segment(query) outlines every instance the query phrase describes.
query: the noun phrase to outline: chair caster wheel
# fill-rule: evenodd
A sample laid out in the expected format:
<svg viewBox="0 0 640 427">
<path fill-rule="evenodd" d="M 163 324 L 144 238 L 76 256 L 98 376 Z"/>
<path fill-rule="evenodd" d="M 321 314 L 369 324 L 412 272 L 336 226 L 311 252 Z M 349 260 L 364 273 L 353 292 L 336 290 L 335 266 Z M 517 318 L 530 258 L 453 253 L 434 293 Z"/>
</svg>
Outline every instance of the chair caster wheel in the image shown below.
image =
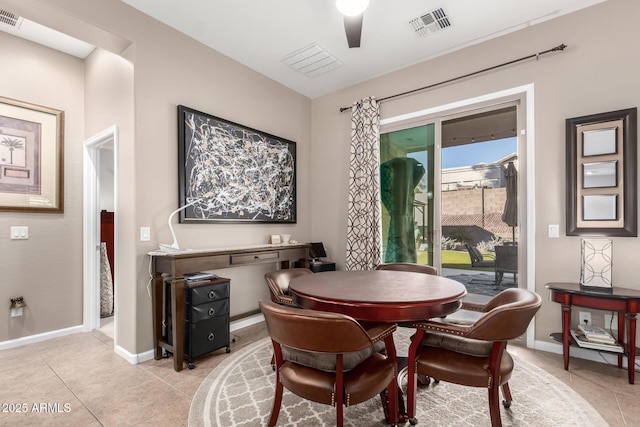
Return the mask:
<svg viewBox="0 0 640 427">
<path fill-rule="evenodd" d="M 418 423 L 418 422 L 417 418 L 411 418 L 408 420 L 411 425 L 414 426 Z"/>
<path fill-rule="evenodd" d="M 502 404 L 505 409 L 509 409 L 510 408 L 512 403 L 511 401 L 503 400 Z"/>
<path fill-rule="evenodd" d="M 187 364 L 188 369 L 192 370 L 195 369 L 196 365 L 195 364 L 190 362 L 189 364 L 188 362 L 188 366 Z"/>
<path fill-rule="evenodd" d="M 426 386 L 429 385 L 431 380 L 430 377 L 422 374 L 418 374 L 417 381 L 418 379 L 418 384 L 422 386 Z"/>
<path fill-rule="evenodd" d="M 231 348 L 229 347 L 226 348 L 226 353 L 230 353 L 231 352 Z"/>
</svg>

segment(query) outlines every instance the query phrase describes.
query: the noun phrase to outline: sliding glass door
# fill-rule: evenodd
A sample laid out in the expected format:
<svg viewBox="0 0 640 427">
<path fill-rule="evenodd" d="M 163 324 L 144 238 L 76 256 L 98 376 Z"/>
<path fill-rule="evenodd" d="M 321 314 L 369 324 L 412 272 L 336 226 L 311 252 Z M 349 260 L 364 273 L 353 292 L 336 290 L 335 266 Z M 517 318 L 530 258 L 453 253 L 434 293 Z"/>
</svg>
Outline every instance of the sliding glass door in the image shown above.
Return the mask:
<svg viewBox="0 0 640 427">
<path fill-rule="evenodd" d="M 516 105 L 510 105 L 471 114 L 461 114 L 455 117 L 438 117 L 430 123 L 380 134 L 381 158 L 380 162 L 383 252 L 383 262 L 410 262 L 435 266 L 445 275 L 470 275 L 488 282 L 496 281 L 496 247 L 509 246 L 513 259 L 517 259 L 517 198 L 510 199 L 516 215 L 509 218 L 503 217 L 507 209 L 507 195 L 508 169 L 517 176 L 518 165 Z M 506 272 L 511 283 L 516 283 L 517 264 L 499 268 L 501 281 Z"/>
</svg>

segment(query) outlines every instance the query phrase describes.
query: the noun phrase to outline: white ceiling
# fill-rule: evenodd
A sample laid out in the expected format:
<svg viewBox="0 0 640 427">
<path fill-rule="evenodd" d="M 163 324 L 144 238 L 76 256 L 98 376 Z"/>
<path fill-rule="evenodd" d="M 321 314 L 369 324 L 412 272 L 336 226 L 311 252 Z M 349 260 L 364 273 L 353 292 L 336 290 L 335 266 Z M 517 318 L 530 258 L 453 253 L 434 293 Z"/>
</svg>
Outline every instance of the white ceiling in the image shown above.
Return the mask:
<svg viewBox="0 0 640 427">
<path fill-rule="evenodd" d="M 336 9 L 333 0 L 122 0 L 125 3 L 298 92 L 312 98 L 345 88 L 383 74 L 570 13 L 607 0 L 372 0 L 364 15 L 361 47 L 352 49 L 347 46 L 342 16 Z M 25 19 L 18 30 L 0 22 L 0 29 L 16 35 L 82 58 L 87 56 L 94 47 Z M 315 77 L 304 75 L 285 64 L 282 60 L 289 55 L 314 44 L 319 45 L 342 64 L 338 67 Z M 449 17 L 452 26 L 422 37 L 418 36 L 409 21 L 441 7 Z M 555 46 L 539 46 L 539 50 L 545 50 Z"/>
<path fill-rule="evenodd" d="M 191 37 L 300 93 L 313 98 L 356 84 L 380 75 L 560 16 L 601 2 L 606 0 L 372 0 L 364 15 L 361 47 L 353 49 L 347 47 L 342 15 L 336 10 L 334 0 L 146 0 L 121 0 L 124 2 Z M 292 69 L 282 61 L 287 55 L 316 43 L 340 61 L 343 65 L 324 74 L 313 77 L 306 76 Z M 444 9 L 452 22 L 452 26 L 421 38 L 408 22 L 440 7 Z M 555 47 L 544 45 L 539 50 Z"/>
</svg>

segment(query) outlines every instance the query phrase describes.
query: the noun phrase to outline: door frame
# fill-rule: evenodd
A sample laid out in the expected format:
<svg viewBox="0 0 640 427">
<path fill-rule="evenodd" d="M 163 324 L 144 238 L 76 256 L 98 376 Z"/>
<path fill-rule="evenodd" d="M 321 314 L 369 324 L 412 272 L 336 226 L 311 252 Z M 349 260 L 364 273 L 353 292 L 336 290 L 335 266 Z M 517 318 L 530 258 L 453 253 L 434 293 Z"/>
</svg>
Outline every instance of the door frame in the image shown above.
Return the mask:
<svg viewBox="0 0 640 427">
<path fill-rule="evenodd" d="M 446 117 L 473 114 L 475 110 L 507 103 L 517 102 L 518 145 L 519 167 L 518 194 L 526 197 L 519 197 L 519 205 L 525 207 L 518 210 L 519 222 L 523 226 L 519 228 L 519 235 L 520 249 L 518 254 L 519 270 L 519 277 L 526 277 L 526 286 L 528 290 L 535 292 L 535 157 L 534 86 L 533 83 L 524 85 L 417 111 L 383 119 L 380 120 L 380 134 L 428 123 L 436 123 L 436 170 L 441 169 L 440 151 L 441 147 L 441 122 Z M 535 335 L 535 322 L 531 322 L 526 335 L 527 346 L 533 346 Z M 439 239 L 441 230 L 434 230 L 434 239 Z M 436 211 L 437 228 L 440 228 L 440 214 Z M 439 184 L 438 174 L 435 174 L 435 185 Z"/>
<path fill-rule="evenodd" d="M 100 276 L 100 184 L 99 180 L 100 166 L 100 150 L 112 144 L 114 153 L 114 211 L 117 212 L 117 194 L 118 170 L 117 166 L 118 152 L 118 128 L 116 124 L 87 139 L 84 144 L 83 173 L 83 293 L 83 328 L 85 332 L 100 328 L 100 294 L 99 290 Z M 117 282 L 114 276 L 114 333 L 117 334 L 118 290 Z M 117 259 L 117 218 L 114 225 L 114 265 Z M 114 335 L 114 346 L 117 342 L 117 337 Z"/>
</svg>

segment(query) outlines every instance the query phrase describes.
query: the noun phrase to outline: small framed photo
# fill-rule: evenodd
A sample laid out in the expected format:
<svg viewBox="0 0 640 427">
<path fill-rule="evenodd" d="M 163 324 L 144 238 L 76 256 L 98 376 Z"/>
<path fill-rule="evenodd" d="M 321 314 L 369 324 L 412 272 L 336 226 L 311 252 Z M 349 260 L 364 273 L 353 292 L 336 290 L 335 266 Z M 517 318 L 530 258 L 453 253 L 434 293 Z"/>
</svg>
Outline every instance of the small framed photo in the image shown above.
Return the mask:
<svg viewBox="0 0 640 427">
<path fill-rule="evenodd" d="M 276 234 L 270 236 L 270 243 L 273 244 L 281 244 L 281 239 L 280 235 Z"/>
</svg>

